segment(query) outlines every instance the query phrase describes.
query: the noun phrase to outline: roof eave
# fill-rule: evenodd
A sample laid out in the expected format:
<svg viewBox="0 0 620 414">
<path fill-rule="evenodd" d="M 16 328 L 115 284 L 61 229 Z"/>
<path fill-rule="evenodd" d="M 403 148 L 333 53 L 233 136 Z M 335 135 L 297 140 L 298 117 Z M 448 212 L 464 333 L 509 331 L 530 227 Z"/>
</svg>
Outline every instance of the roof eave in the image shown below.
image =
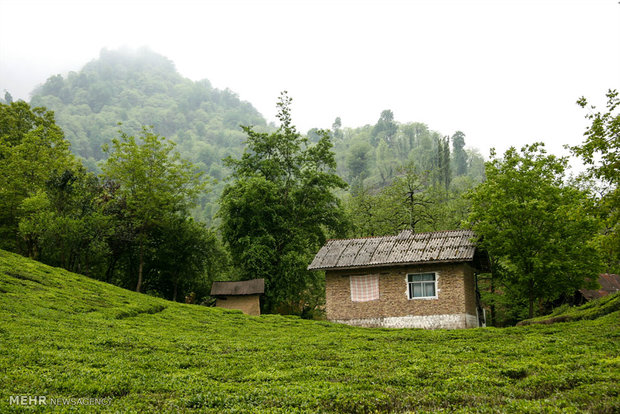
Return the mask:
<svg viewBox="0 0 620 414">
<path fill-rule="evenodd" d="M 449 263 L 473 263 L 475 259 L 454 259 L 442 260 L 424 261 L 408 262 L 392 263 L 370 264 L 350 266 L 338 267 L 314 267 L 308 266 L 307 270 L 314 271 L 320 271 L 343 270 L 349 270 L 370 268 L 393 267 L 399 267 L 413 265 L 424 265 L 428 264 Z"/>
</svg>

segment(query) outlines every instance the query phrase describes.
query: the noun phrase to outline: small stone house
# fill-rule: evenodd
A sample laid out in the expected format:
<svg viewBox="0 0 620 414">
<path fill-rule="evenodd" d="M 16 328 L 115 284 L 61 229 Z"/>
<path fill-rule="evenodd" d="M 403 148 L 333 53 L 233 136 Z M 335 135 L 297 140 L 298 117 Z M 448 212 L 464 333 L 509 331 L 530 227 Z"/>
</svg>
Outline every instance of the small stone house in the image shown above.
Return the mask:
<svg viewBox="0 0 620 414">
<path fill-rule="evenodd" d="M 264 279 L 255 279 L 244 281 L 217 281 L 213 283 L 210 295 L 216 298 L 216 306 L 229 309 L 237 309 L 246 314 L 256 316 L 260 315 L 260 297 L 264 292 Z"/>
<path fill-rule="evenodd" d="M 404 231 L 395 236 L 389 236 L 327 241 L 307 269 L 326 271 L 326 315 L 328 320 L 357 326 L 405 328 L 467 328 L 483 326 L 484 318 L 476 286 L 476 272 L 488 269 L 488 257 L 477 249 L 474 241 L 475 235 L 472 231 L 460 230 L 426 233 L 415 233 Z"/>
</svg>

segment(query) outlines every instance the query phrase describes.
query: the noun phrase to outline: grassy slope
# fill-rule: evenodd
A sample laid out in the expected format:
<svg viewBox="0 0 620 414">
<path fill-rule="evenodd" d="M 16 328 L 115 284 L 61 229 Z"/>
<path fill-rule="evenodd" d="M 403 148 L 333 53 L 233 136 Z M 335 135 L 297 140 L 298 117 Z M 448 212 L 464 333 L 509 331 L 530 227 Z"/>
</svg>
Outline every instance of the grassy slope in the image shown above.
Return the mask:
<svg viewBox="0 0 620 414">
<path fill-rule="evenodd" d="M 584 411 L 617 412 L 620 408 L 620 313 L 616 311 L 596 319 L 550 325 L 537 325 L 505 329 L 478 329 L 458 331 L 433 331 L 366 329 L 278 316 L 248 317 L 237 312 L 176 303 L 137 294 L 0 251 L 0 384 L 0 412 L 18 411 L 8 404 L 9 395 L 19 394 L 55 397 L 112 397 L 110 406 L 85 407 L 90 411 L 210 411 L 214 412 L 263 411 L 280 412 L 303 411 L 352 412 L 460 409 L 467 411 L 558 412 Z"/>
<path fill-rule="evenodd" d="M 556 309 L 552 314 L 540 317 L 522 321 L 518 325 L 545 324 L 550 324 L 554 323 L 596 319 L 609 314 L 620 311 L 620 292 L 585 304 L 579 307 L 570 307 L 566 305 Z"/>
</svg>

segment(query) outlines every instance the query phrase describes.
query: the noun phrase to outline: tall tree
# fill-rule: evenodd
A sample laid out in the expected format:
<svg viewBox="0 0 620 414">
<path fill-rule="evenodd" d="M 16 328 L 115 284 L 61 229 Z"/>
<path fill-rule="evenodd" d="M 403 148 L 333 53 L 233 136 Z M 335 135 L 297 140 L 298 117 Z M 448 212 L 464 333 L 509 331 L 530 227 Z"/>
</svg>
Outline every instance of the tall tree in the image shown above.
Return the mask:
<svg viewBox="0 0 620 414">
<path fill-rule="evenodd" d="M 586 138 L 582 145 L 574 146 L 570 148 L 574 155 L 580 156 L 589 167 L 588 172 L 590 178 L 597 180 L 602 184 L 601 196 L 597 204 L 597 213 L 604 219 L 605 227 L 597 241 L 600 250 L 604 255 L 608 272 L 620 272 L 620 128 L 620 98 L 616 90 L 609 90 L 607 94 L 607 108 L 606 112 L 596 111 L 594 106 L 590 106 L 591 112 L 585 117 L 592 122 L 584 134 Z M 587 100 L 583 97 L 576 102 L 583 108 L 588 106 Z"/>
<path fill-rule="evenodd" d="M 458 228 L 469 213 L 469 202 L 463 198 L 463 193 L 471 188 L 474 184 L 472 180 L 460 177 L 455 181 L 455 185 L 448 191 L 433 182 L 431 173 L 427 171 L 421 172 L 412 164 L 399 169 L 397 175 L 391 183 L 379 190 L 375 190 L 361 185 L 354 187 L 351 195 L 347 200 L 346 206 L 351 224 L 351 237 L 363 237 L 395 234 L 402 230 L 407 229 L 416 232 L 428 231 L 451 230 Z"/>
<path fill-rule="evenodd" d="M 394 120 L 394 115 L 392 111 L 388 109 L 382 111 L 379 119 L 372 131 L 372 137 L 374 142 L 378 142 L 380 139 L 384 139 L 388 144 L 392 143 L 398 129 L 398 126 Z"/>
<path fill-rule="evenodd" d="M 369 169 L 370 159 L 372 148 L 366 141 L 358 141 L 351 146 L 346 157 L 346 164 L 349 175 L 349 182 L 351 183 L 361 181 L 367 177 Z"/>
<path fill-rule="evenodd" d="M 599 224 L 597 219 L 586 213 L 586 208 L 591 201 L 588 194 L 564 182 L 568 159 L 546 154 L 543 144 L 536 143 L 522 148 L 520 153 L 513 147 L 506 151 L 503 158 L 496 158 L 493 151 L 491 160 L 486 165 L 487 181 L 477 187 L 470 195 L 472 206 L 469 223 L 479 236 L 482 244 L 506 271 L 499 276 L 506 289 L 526 301 L 528 317 L 534 316 L 536 303 L 553 300 L 564 294 L 568 294 L 583 286 L 587 278 L 596 279 L 600 264 L 597 253 L 590 242 L 598 230 Z"/>
<path fill-rule="evenodd" d="M 53 112 L 48 111 L 44 108 L 31 108 L 26 102 L 18 101 L 8 105 L 0 104 L 0 248 L 23 252 L 24 247 L 18 235 L 18 225 L 21 214 L 31 211 L 35 204 L 43 201 L 46 185 L 52 177 L 62 175 L 65 170 L 74 170 L 77 164 L 69 149 L 69 143 L 65 140 L 63 132 L 56 124 Z M 29 206 L 21 206 L 29 197 L 36 197 L 32 202 L 26 202 Z"/>
<path fill-rule="evenodd" d="M 214 231 L 207 229 L 203 223 L 195 221 L 190 217 L 184 217 L 176 216 L 157 228 L 153 235 L 153 244 L 155 248 L 151 250 L 146 267 L 152 269 L 149 279 L 145 281 L 145 286 L 176 301 L 193 292 L 201 296 L 206 296 L 213 280 L 217 277 L 222 278 L 228 270 L 229 260 Z"/>
<path fill-rule="evenodd" d="M 465 145 L 465 135 L 462 131 L 458 131 L 453 134 L 452 139 L 453 154 L 454 164 L 454 172 L 456 176 L 466 175 L 467 171 L 467 154 L 464 149 Z"/>
<path fill-rule="evenodd" d="M 143 281 L 143 275 L 145 252 L 150 232 L 155 228 L 163 225 L 177 215 L 187 216 L 191 207 L 195 204 L 198 195 L 204 190 L 206 185 L 201 173 L 189 162 L 181 158 L 178 152 L 174 151 L 175 144 L 164 137 L 154 134 L 148 128 L 144 128 L 138 139 L 120 131 L 120 138 L 113 139 L 111 148 L 106 146 L 104 150 L 110 156 L 102 165 L 104 179 L 116 182 L 120 186 L 115 196 L 123 198 L 131 228 L 135 229 L 135 234 L 139 257 L 139 264 L 136 291 L 140 292 Z"/>
<path fill-rule="evenodd" d="M 281 124 L 275 133 L 258 133 L 251 127 L 243 127 L 247 137 L 246 151 L 240 159 L 227 158 L 227 164 L 233 171 L 233 181 L 226 186 L 222 195 L 220 213 L 222 234 L 231 251 L 233 263 L 241 272 L 243 279 L 264 278 L 266 283 L 264 311 L 301 312 L 311 292 L 321 286 L 316 274 L 308 272 L 306 268 L 311 258 L 325 241 L 327 231 L 339 231 L 343 215 L 339 201 L 332 190 L 346 187 L 345 182 L 333 173 L 336 167 L 329 135 L 324 133 L 316 144 L 312 145 L 297 132 L 291 117 L 291 98 L 283 91 L 278 102 L 278 118 Z"/>
<path fill-rule="evenodd" d="M 4 97 L 4 101 L 3 103 L 11 105 L 9 104 L 13 103 L 13 98 L 11 94 L 6 90 L 5 91 Z"/>
<path fill-rule="evenodd" d="M 61 175 L 53 175 L 47 182 L 44 192 L 39 193 L 42 198 L 36 208 L 30 208 L 30 212 L 22 217 L 19 226 L 22 237 L 36 243 L 36 247 L 41 250 L 37 259 L 45 263 L 97 278 L 108 252 L 105 240 L 108 233 L 109 218 L 103 214 L 100 203 L 101 187 L 96 176 L 80 166 L 74 170 L 65 170 Z M 39 226 L 41 231 L 36 231 Z"/>
<path fill-rule="evenodd" d="M 341 118 L 337 117 L 334 121 L 332 125 L 332 129 L 333 135 L 335 140 L 340 140 L 343 138 L 342 125 Z"/>
<path fill-rule="evenodd" d="M 581 145 L 571 147 L 572 152 L 583 159 L 590 167 L 590 171 L 593 176 L 617 187 L 620 181 L 620 114 L 618 110 L 620 106 L 620 98 L 617 90 L 609 90 L 607 94 L 607 112 L 591 112 L 585 116 L 593 123 L 585 131 L 586 141 Z M 583 108 L 588 106 L 587 98 L 583 97 L 576 102 Z M 590 106 L 591 110 L 596 110 L 595 106 Z"/>
<path fill-rule="evenodd" d="M 435 140 L 436 144 L 435 167 L 435 183 L 441 186 L 448 190 L 451 180 L 452 175 L 451 172 L 450 153 L 449 144 L 449 137 L 439 137 L 437 136 Z"/>
<path fill-rule="evenodd" d="M 433 222 L 433 201 L 430 196 L 430 185 L 427 174 L 421 174 L 411 165 L 406 168 L 401 169 L 400 173 L 391 184 L 383 189 L 380 194 L 378 205 L 380 220 L 384 222 L 385 234 L 395 234 L 402 230 L 407 229 L 414 232 L 421 231 L 422 224 L 429 224 Z"/>
</svg>

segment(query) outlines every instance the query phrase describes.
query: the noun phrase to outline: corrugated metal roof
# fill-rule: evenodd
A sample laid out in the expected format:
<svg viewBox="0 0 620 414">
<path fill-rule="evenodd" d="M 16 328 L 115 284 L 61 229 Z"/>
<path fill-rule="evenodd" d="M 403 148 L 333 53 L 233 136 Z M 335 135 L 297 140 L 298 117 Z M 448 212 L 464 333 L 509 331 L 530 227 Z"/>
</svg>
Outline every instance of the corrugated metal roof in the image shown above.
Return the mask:
<svg viewBox="0 0 620 414">
<path fill-rule="evenodd" d="M 410 264 L 430 262 L 464 262 L 473 261 L 476 247 L 474 242 L 475 236 L 474 232 L 469 230 L 461 230 L 426 233 L 415 233 L 405 230 L 395 236 L 391 236 L 338 240 L 330 240 L 321 248 L 308 268 L 310 270 L 337 269 L 361 267 L 371 267 L 396 264 Z"/>
<path fill-rule="evenodd" d="M 260 294 L 264 294 L 264 279 L 252 279 L 254 280 L 240 281 L 215 281 L 213 283 L 210 295 L 215 296 L 243 295 Z"/>
</svg>

